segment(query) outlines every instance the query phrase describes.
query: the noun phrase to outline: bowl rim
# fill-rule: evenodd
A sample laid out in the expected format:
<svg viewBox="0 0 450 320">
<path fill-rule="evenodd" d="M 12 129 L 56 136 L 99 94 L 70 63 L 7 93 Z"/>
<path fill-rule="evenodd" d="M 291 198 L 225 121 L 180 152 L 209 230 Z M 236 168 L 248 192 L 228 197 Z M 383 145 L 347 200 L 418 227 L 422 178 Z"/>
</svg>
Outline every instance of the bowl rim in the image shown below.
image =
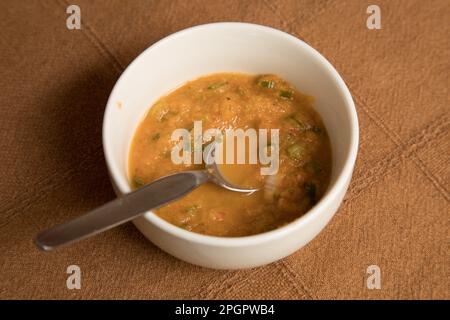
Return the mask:
<svg viewBox="0 0 450 320">
<path fill-rule="evenodd" d="M 345 106 L 348 110 L 351 129 L 350 148 L 346 156 L 343 168 L 334 183 L 316 205 L 300 217 L 285 225 L 273 230 L 253 235 L 240 237 L 224 237 L 205 235 L 185 230 L 174 225 L 161 218 L 151 211 L 148 211 L 136 219 L 143 218 L 169 234 L 187 241 L 207 245 L 221 247 L 235 247 L 248 246 L 273 241 L 301 228 L 325 214 L 324 210 L 334 201 L 338 198 L 341 190 L 346 188 L 346 184 L 351 177 L 357 154 L 359 139 L 359 125 L 355 105 L 350 92 L 343 79 L 329 61 L 316 50 L 301 39 L 280 30 L 267 26 L 243 22 L 219 22 L 197 25 L 181 30 L 164 37 L 147 48 L 132 61 L 123 72 L 115 84 L 109 96 L 104 113 L 102 127 L 102 140 L 105 159 L 111 178 L 121 193 L 126 193 L 131 191 L 129 184 L 117 178 L 121 173 L 110 149 L 107 134 L 109 115 L 114 105 L 116 93 L 126 78 L 133 66 L 138 64 L 148 52 L 170 41 L 174 41 L 178 38 L 198 30 L 228 28 L 249 28 L 254 31 L 270 33 L 276 37 L 280 37 L 305 50 L 319 61 L 334 80 L 343 96 Z"/>
</svg>

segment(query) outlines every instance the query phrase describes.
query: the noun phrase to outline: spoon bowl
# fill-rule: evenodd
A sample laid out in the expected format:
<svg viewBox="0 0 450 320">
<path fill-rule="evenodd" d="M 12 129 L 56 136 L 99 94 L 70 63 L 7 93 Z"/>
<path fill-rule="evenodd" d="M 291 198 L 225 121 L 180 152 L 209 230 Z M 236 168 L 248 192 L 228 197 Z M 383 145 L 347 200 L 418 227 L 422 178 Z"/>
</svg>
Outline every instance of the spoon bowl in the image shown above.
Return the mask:
<svg viewBox="0 0 450 320">
<path fill-rule="evenodd" d="M 232 183 L 225 178 L 222 174 L 215 159 L 215 152 L 217 144 L 213 142 L 206 146 L 205 150 L 206 152 L 205 165 L 205 169 L 209 175 L 209 180 L 214 183 L 226 189 L 237 192 L 247 193 L 252 194 L 260 189 L 254 188 L 244 188 Z"/>
</svg>

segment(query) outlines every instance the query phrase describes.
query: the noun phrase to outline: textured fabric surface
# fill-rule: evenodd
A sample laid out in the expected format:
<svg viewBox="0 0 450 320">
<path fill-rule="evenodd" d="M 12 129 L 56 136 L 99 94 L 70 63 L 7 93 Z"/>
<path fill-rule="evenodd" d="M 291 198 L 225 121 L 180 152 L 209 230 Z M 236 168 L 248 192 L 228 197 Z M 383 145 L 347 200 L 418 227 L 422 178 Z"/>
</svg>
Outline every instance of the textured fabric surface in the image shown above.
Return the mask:
<svg viewBox="0 0 450 320">
<path fill-rule="evenodd" d="M 82 30 L 67 30 L 66 0 L 19 1 L 1 0 L 0 5 L 0 104 L 1 108 L 0 171 L 0 298 L 54 298 L 71 299 L 94 298 L 262 298 L 293 299 L 352 298 L 449 298 L 449 243 L 450 123 L 449 106 L 450 68 L 450 4 L 448 0 L 423 2 L 418 0 L 374 1 L 289 0 L 283 1 L 209 1 L 77 0 L 81 10 Z M 351 186 L 343 204 L 328 226 L 308 245 L 288 258 L 264 267 L 241 271 L 220 271 L 201 268 L 180 261 L 161 251 L 143 237 L 130 223 L 69 247 L 49 253 L 40 252 L 31 241 L 38 231 L 71 218 L 114 198 L 102 154 L 101 129 L 103 111 L 113 85 L 126 66 L 146 47 L 175 31 L 191 26 L 213 21 L 243 21 L 268 25 L 288 32 L 307 42 L 329 59 L 347 83 L 357 105 L 361 138 L 358 158 Z M 66 286 L 66 267 L 72 264 L 80 266 L 82 273 L 82 290 L 68 290 Z M 376 3 L 381 9 L 382 30 L 367 30 L 367 6 Z M 367 267 L 373 263 L 381 268 L 381 290 L 367 290 Z"/>
</svg>

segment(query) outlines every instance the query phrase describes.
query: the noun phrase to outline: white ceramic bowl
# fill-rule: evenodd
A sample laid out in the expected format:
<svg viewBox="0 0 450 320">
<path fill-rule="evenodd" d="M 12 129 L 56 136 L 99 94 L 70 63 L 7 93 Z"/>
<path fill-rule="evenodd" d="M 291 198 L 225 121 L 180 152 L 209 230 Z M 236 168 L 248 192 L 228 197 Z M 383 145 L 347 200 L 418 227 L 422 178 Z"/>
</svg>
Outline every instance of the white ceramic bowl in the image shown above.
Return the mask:
<svg viewBox="0 0 450 320">
<path fill-rule="evenodd" d="M 130 143 L 136 128 L 151 105 L 162 96 L 189 80 L 216 72 L 241 72 L 255 74 L 274 73 L 292 83 L 299 90 L 316 98 L 315 108 L 320 114 L 329 133 L 333 154 L 332 176 L 330 186 L 324 197 L 306 214 L 289 224 L 276 230 L 248 237 L 228 238 L 201 235 L 176 227 L 149 211 L 133 222 L 146 237 L 163 250 L 182 260 L 201 266 L 220 269 L 233 269 L 255 267 L 273 262 L 291 254 L 309 242 L 325 227 L 340 205 L 348 186 L 356 159 L 359 135 L 357 115 L 351 95 L 343 80 L 329 62 L 315 50 L 301 40 L 273 28 L 245 23 L 214 23 L 190 28 L 171 35 L 149 47 L 132 62 L 118 80 L 109 98 L 104 115 L 103 130 L 103 141 L 105 157 L 115 190 L 119 194 L 131 192 L 127 174 L 127 166 Z"/>
</svg>

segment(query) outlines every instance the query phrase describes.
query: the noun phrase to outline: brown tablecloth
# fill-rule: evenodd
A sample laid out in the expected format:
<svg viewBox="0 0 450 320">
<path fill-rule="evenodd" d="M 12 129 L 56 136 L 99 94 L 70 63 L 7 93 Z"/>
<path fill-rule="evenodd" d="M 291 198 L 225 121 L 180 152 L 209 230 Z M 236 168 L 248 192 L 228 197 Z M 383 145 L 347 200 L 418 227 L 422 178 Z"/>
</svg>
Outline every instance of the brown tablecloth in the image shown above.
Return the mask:
<svg viewBox="0 0 450 320">
<path fill-rule="evenodd" d="M 450 4 L 448 0 L 436 1 L 403 0 L 391 1 L 294 1 L 165 1 L 75 1 L 81 8 L 81 30 L 67 30 L 66 23 L 68 2 L 64 0 L 26 1 L 2 0 L 0 4 L 0 104 L 1 108 L 0 171 L 0 298 L 274 298 L 278 299 L 365 298 L 449 298 L 449 243 L 450 123 L 449 119 L 450 55 Z M 304 40 L 321 52 L 338 70 L 348 85 L 356 102 L 360 123 L 361 142 L 354 177 L 343 205 L 325 230 L 308 245 L 288 258 L 264 267 L 241 271 L 220 271 L 201 268 L 180 261 L 161 251 L 143 237 L 130 223 L 90 239 L 51 253 L 40 252 L 31 241 L 38 231 L 77 216 L 114 197 L 105 166 L 101 143 L 102 117 L 107 98 L 116 80 L 127 65 L 148 46 L 171 33 L 190 26 L 215 21 L 242 21 L 268 25 L 288 32 Z M 66 286 L 66 267 L 73 264 L 81 266 L 81 290 L 68 290 Z M 367 30 L 367 6 L 376 3 L 381 9 L 382 30 Z M 377 264 L 381 270 L 381 290 L 369 290 L 366 285 L 367 266 Z"/>
</svg>

